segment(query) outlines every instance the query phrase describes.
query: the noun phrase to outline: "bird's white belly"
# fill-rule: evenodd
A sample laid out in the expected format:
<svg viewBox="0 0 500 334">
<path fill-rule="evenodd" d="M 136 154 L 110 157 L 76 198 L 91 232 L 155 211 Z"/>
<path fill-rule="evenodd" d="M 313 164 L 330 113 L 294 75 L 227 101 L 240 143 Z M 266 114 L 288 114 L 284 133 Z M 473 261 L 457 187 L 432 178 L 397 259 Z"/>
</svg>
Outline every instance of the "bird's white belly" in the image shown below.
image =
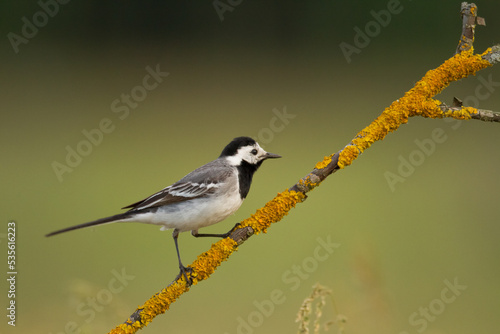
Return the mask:
<svg viewBox="0 0 500 334">
<path fill-rule="evenodd" d="M 223 220 L 234 213 L 241 206 L 243 199 L 232 191 L 221 196 L 215 197 L 194 199 L 161 207 L 154 213 L 145 213 L 137 216 L 134 221 L 158 225 L 162 226 L 162 230 L 171 229 L 177 229 L 181 232 L 200 229 L 200 228 L 215 224 Z M 234 191 L 238 191 L 236 188 Z"/>
</svg>

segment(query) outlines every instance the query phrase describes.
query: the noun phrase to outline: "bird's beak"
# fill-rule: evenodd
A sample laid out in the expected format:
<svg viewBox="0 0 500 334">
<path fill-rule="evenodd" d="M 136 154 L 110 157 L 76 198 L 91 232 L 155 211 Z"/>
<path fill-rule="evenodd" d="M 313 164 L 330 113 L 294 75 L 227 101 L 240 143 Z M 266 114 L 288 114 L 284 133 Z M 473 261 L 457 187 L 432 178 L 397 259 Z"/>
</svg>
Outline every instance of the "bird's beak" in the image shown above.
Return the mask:
<svg viewBox="0 0 500 334">
<path fill-rule="evenodd" d="M 283 156 L 281 156 L 277 154 L 267 152 L 262 156 L 262 160 L 269 159 L 281 158 Z"/>
</svg>

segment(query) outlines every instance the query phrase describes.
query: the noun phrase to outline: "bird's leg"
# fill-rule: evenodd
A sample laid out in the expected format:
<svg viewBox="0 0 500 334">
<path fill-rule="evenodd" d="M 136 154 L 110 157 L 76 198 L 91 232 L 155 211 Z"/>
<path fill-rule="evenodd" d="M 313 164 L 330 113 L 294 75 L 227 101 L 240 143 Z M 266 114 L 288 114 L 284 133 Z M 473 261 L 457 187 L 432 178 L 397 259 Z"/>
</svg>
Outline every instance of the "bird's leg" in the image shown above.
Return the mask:
<svg viewBox="0 0 500 334">
<path fill-rule="evenodd" d="M 199 235 L 198 230 L 192 230 L 191 233 L 194 237 L 216 237 L 225 238 L 227 237 L 242 224 L 238 223 L 231 229 L 231 230 L 226 233 L 222 234 L 200 234 Z"/>
<path fill-rule="evenodd" d="M 186 283 L 189 287 L 192 283 L 192 280 L 188 279 L 186 272 L 192 272 L 192 268 L 186 267 L 182 264 L 179 251 L 178 242 L 179 229 L 174 229 L 172 236 L 173 236 L 174 241 L 177 253 L 179 265 L 180 272 L 176 278 L 176 281 L 182 275 L 183 275 L 186 281 Z"/>
</svg>

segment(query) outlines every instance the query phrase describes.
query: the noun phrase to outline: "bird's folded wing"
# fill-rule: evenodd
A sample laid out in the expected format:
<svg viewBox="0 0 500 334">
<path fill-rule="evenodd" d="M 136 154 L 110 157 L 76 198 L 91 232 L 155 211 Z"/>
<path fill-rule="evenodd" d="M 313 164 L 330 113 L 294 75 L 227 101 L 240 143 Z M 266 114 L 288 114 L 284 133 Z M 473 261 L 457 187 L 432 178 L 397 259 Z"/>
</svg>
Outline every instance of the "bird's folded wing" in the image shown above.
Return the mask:
<svg viewBox="0 0 500 334">
<path fill-rule="evenodd" d="M 211 168 L 213 162 L 199 168 L 172 185 L 167 187 L 145 199 L 122 208 L 125 209 L 140 210 L 176 203 L 185 201 L 204 196 L 214 193 L 218 188 L 222 186 L 232 172 L 232 170 L 225 168 Z"/>
<path fill-rule="evenodd" d="M 129 208 L 132 210 L 139 210 L 171 204 L 188 200 L 207 195 L 212 193 L 221 185 L 214 183 L 200 183 L 186 182 L 184 183 L 177 183 L 168 187 L 167 187 L 145 199 L 122 208 L 124 209 Z"/>
</svg>

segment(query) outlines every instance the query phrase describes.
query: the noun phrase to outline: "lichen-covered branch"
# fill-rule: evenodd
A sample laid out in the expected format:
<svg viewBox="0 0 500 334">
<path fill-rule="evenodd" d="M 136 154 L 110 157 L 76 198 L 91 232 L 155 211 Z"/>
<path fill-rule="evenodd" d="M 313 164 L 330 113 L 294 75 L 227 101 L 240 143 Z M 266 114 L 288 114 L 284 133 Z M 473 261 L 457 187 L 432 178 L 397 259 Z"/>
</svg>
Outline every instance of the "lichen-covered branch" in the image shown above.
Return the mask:
<svg viewBox="0 0 500 334">
<path fill-rule="evenodd" d="M 500 62 L 500 45 L 495 45 L 489 49 L 483 54 L 482 58 L 488 62 L 492 65 L 496 64 Z"/>
<path fill-rule="evenodd" d="M 193 269 L 189 275 L 194 285 L 206 279 L 244 242 L 253 235 L 265 232 L 272 224 L 281 220 L 294 207 L 305 200 L 306 194 L 316 187 L 331 174 L 351 164 L 358 156 L 375 142 L 384 139 L 388 133 L 395 131 L 411 117 L 420 116 L 428 118 L 439 118 L 450 117 L 463 120 L 472 119 L 499 122 L 499 113 L 491 111 L 457 105 L 449 106 L 433 98 L 451 83 L 474 74 L 478 71 L 498 63 L 500 58 L 500 46 L 493 47 L 478 55 L 474 54 L 472 45 L 474 29 L 472 28 L 472 35 L 467 35 L 468 40 L 464 40 L 462 51 L 446 61 L 436 69 L 428 71 L 420 81 L 402 97 L 391 104 L 368 126 L 359 132 L 349 144 L 339 151 L 326 157 L 315 165 L 313 170 L 288 189 L 280 193 L 249 218 L 241 222 L 241 226 L 228 237 L 217 242 L 206 252 L 200 255 L 189 267 Z M 133 333 L 147 325 L 158 315 L 163 313 L 184 293 L 191 289 L 181 274 L 175 281 L 148 300 L 133 313 L 128 320 L 115 328 L 109 333 Z M 468 48 L 464 48 L 467 41 Z"/>
<path fill-rule="evenodd" d="M 470 118 L 484 121 L 489 122 L 500 122 L 500 112 L 497 112 L 489 110 L 482 109 L 468 108 L 463 107 L 461 101 L 455 98 L 454 104 L 453 106 L 449 106 L 443 103 L 439 107 L 445 115 L 470 115 Z"/>
</svg>

